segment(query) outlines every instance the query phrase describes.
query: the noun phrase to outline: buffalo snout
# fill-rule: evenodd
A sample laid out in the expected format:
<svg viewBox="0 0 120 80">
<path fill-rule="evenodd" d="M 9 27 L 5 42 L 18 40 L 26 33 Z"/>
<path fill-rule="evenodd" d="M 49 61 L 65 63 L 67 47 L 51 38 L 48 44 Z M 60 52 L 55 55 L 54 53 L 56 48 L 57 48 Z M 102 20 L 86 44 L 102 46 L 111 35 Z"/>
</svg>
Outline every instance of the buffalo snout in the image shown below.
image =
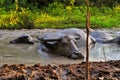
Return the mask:
<svg viewBox="0 0 120 80">
<path fill-rule="evenodd" d="M 73 59 L 83 59 L 84 57 L 81 52 L 77 51 L 73 51 L 73 53 L 72 51 L 69 57 Z"/>
</svg>

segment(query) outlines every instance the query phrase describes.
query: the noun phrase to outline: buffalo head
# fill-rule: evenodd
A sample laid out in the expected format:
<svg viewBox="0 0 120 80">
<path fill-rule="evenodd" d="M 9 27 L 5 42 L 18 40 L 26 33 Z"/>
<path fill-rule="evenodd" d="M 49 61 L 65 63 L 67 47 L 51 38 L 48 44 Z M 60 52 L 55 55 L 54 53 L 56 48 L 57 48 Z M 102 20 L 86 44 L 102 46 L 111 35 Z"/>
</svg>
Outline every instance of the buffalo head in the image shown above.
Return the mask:
<svg viewBox="0 0 120 80">
<path fill-rule="evenodd" d="M 25 43 L 30 44 L 34 44 L 33 40 L 32 42 L 32 37 L 29 35 L 23 35 L 9 42 L 13 44 L 14 43 Z"/>
<path fill-rule="evenodd" d="M 79 38 L 82 36 L 78 35 L 74 35 L 76 36 L 70 35 L 66 35 L 59 38 L 55 39 L 44 38 L 43 37 L 41 38 L 37 38 L 40 40 L 44 47 L 46 47 L 50 53 L 54 53 L 66 56 L 74 59 L 79 59 L 77 58 L 81 59 L 84 58 L 82 54 L 79 50 L 79 47 L 77 45 L 77 41 L 81 39 Z"/>
</svg>

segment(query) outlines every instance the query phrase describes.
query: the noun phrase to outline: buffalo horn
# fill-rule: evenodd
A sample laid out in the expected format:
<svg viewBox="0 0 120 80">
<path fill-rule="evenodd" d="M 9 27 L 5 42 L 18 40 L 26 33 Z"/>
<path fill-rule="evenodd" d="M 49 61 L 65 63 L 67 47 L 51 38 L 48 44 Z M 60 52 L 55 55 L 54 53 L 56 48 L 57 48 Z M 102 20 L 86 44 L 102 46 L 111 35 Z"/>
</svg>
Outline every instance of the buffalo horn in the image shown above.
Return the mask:
<svg viewBox="0 0 120 80">
<path fill-rule="evenodd" d="M 50 42 L 57 41 L 61 41 L 63 39 L 61 38 L 53 39 L 45 38 L 41 37 L 43 38 L 38 38 L 38 40 L 46 42 Z"/>
</svg>

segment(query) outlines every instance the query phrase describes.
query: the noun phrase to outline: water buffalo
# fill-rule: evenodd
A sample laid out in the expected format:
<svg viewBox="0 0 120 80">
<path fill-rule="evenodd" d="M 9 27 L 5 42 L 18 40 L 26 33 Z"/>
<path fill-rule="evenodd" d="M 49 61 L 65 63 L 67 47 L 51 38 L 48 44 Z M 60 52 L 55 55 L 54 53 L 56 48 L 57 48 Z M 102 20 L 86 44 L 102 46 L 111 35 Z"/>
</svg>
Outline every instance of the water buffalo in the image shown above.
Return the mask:
<svg viewBox="0 0 120 80">
<path fill-rule="evenodd" d="M 29 35 L 25 34 L 15 39 L 10 41 L 11 44 L 18 43 L 23 43 L 30 44 L 34 44 L 32 37 Z"/>
<path fill-rule="evenodd" d="M 90 35 L 95 38 L 96 42 L 102 42 L 107 41 L 112 39 L 112 37 L 107 33 L 103 31 L 99 30 L 91 30 Z"/>
<path fill-rule="evenodd" d="M 49 33 L 45 34 L 42 38 L 41 36 L 37 38 L 41 41 L 42 44 L 40 46 L 42 51 L 52 53 L 58 54 L 66 56 L 70 58 L 76 59 L 80 58 L 78 59 L 81 59 L 85 57 L 81 54 L 83 54 L 80 50 L 79 48 L 81 47 L 85 47 L 86 45 L 86 33 L 83 31 L 79 29 L 75 28 L 69 28 L 71 29 L 66 29 L 57 31 L 52 33 Z M 89 38 L 89 44 L 91 44 L 95 43 L 95 39 L 91 36 Z"/>
<path fill-rule="evenodd" d="M 119 36 L 115 38 L 110 40 L 105 41 L 102 43 L 115 43 L 120 44 L 120 36 Z"/>
</svg>

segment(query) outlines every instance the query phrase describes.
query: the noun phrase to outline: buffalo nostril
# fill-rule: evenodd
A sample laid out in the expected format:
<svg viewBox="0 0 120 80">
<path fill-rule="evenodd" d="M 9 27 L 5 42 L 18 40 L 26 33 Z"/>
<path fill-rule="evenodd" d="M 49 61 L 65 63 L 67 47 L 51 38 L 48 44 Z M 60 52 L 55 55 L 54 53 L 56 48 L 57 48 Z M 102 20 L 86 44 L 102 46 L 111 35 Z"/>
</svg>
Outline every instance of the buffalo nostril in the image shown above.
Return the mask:
<svg viewBox="0 0 120 80">
<path fill-rule="evenodd" d="M 73 54 L 82 59 L 83 58 L 85 57 L 82 55 L 83 54 L 77 51 L 74 51 Z"/>
<path fill-rule="evenodd" d="M 84 57 L 80 52 L 76 51 L 72 52 L 68 57 L 74 59 L 83 59 Z"/>
<path fill-rule="evenodd" d="M 10 41 L 9 43 L 16 43 L 14 41 Z"/>
</svg>

